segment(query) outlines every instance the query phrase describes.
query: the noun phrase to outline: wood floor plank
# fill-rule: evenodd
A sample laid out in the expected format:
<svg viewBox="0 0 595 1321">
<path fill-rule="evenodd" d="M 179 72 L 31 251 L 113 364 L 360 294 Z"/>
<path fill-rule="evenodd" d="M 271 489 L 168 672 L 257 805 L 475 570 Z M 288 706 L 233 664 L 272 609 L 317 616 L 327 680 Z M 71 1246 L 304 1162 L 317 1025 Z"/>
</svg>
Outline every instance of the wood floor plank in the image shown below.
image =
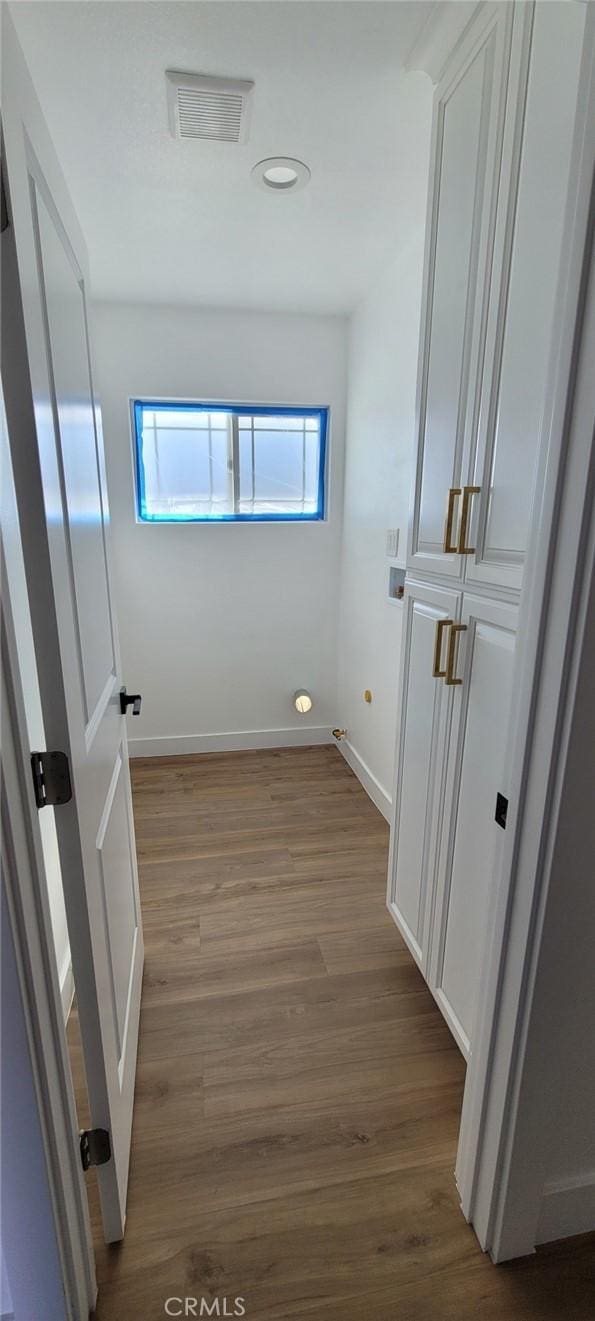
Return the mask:
<svg viewBox="0 0 595 1321">
<path fill-rule="evenodd" d="M 238 993 L 213 995 L 208 999 L 208 1013 L 192 999 L 177 1001 L 174 1022 L 170 1003 L 159 1002 L 144 1006 L 141 1024 L 142 1049 L 147 1059 L 172 1054 L 171 1042 L 175 1043 L 175 1054 L 234 1049 L 241 1046 L 259 1046 L 309 1035 L 314 1031 L 326 1032 L 369 1025 L 373 1014 L 373 1024 L 429 1015 L 435 1020 L 435 1004 L 418 971 L 409 960 L 392 968 L 375 970 L 364 977 L 345 974 L 334 977 L 319 977 L 277 985 L 273 996 L 268 987 Z"/>
<path fill-rule="evenodd" d="M 286 1077 L 276 1074 L 264 1077 L 237 1079 L 235 1086 L 211 1082 L 205 1093 L 205 1111 L 208 1116 L 220 1114 L 241 1116 L 253 1110 L 274 1109 L 318 1105 L 332 1110 L 347 1091 L 362 1100 L 369 1090 L 383 1098 L 393 1098 L 396 1108 L 402 1095 L 439 1086 L 442 1081 L 460 1080 L 460 1068 L 449 1050 L 410 1051 L 397 1065 L 393 1059 L 380 1058 L 364 1062 L 344 1061 L 338 1073 L 336 1064 L 320 1067 L 299 1079 L 293 1076 Z"/>
<path fill-rule="evenodd" d="M 132 770 L 146 953 L 126 1239 L 116 1250 L 102 1244 L 96 1186 L 89 1180 L 99 1283 L 97 1321 L 162 1321 L 166 1298 L 244 1299 L 247 1321 L 563 1321 L 594 1321 L 589 1281 L 593 1268 L 593 1241 L 582 1240 L 505 1268 L 492 1267 L 460 1213 L 453 1173 L 464 1077 L 464 1063 L 419 972 L 385 910 L 388 829 L 335 747 L 318 747 L 135 761 Z M 81 1113 L 85 1103 L 81 1053 L 73 1014 L 69 1030 Z"/>
<path fill-rule="evenodd" d="M 184 957 L 166 948 L 147 957 L 143 982 L 143 1002 L 146 1007 L 154 1003 L 173 1003 L 190 998 L 205 999 L 223 990 L 241 993 L 255 988 L 279 986 L 287 982 L 326 974 L 326 969 L 317 941 L 312 939 L 296 944 L 294 939 L 292 943 L 265 946 L 259 941 L 254 948 L 238 948 L 232 958 L 227 950 L 216 948 L 210 952 L 203 949 Z"/>
<path fill-rule="evenodd" d="M 353 886 L 329 883 L 328 892 L 325 886 L 307 887 L 305 893 L 287 898 L 287 893 L 277 896 L 278 904 L 272 898 L 265 904 L 254 902 L 249 913 L 245 912 L 246 904 L 239 900 L 222 908 L 209 908 L 201 918 L 201 931 L 206 954 L 212 949 L 232 955 L 236 947 L 250 948 L 262 945 L 295 943 L 301 938 L 317 938 L 325 933 L 376 929 L 386 918 L 382 902 L 375 894 L 353 893 Z"/>
<path fill-rule="evenodd" d="M 384 967 L 392 968 L 400 958 L 406 967 L 411 963 L 409 952 L 390 919 L 376 927 L 364 931 L 356 930 L 324 932 L 319 935 L 318 939 L 326 968 L 331 975 L 343 972 L 359 973 L 366 970 Z"/>
<path fill-rule="evenodd" d="M 195 1054 L 180 1057 L 175 1054 L 157 1061 L 140 1058 L 138 1063 L 135 1092 L 134 1129 L 135 1152 L 138 1153 L 143 1145 L 150 1144 L 152 1150 L 156 1144 L 162 1145 L 163 1137 L 170 1133 L 178 1144 L 182 1132 L 193 1134 L 200 1129 L 204 1119 L 204 1093 L 202 1056 Z"/>
</svg>

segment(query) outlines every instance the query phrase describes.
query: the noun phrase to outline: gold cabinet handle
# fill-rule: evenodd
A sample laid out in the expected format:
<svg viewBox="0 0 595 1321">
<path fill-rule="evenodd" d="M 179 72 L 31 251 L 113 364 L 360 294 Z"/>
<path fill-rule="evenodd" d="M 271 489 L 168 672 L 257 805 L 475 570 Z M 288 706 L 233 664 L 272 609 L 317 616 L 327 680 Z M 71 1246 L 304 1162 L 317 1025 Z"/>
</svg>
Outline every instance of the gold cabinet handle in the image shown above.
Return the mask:
<svg viewBox="0 0 595 1321">
<path fill-rule="evenodd" d="M 459 547 L 452 541 L 455 509 L 455 501 L 461 494 L 461 488 L 450 488 L 448 499 L 443 549 L 445 553 L 457 553 Z"/>
<path fill-rule="evenodd" d="M 460 686 L 464 680 L 457 678 L 455 673 L 457 650 L 457 635 L 467 629 L 467 625 L 463 624 L 452 623 L 448 643 L 447 660 L 445 682 L 447 686 Z"/>
<path fill-rule="evenodd" d="M 436 628 L 433 667 L 433 677 L 446 677 L 446 669 L 442 668 L 441 658 L 442 656 L 442 639 L 445 628 L 452 626 L 454 621 L 450 619 L 437 620 Z"/>
<path fill-rule="evenodd" d="M 458 553 L 464 555 L 475 553 L 475 546 L 471 547 L 466 544 L 467 540 L 470 505 L 472 496 L 480 493 L 481 488 L 477 486 L 464 486 L 463 492 L 460 528 L 458 549 Z"/>
</svg>

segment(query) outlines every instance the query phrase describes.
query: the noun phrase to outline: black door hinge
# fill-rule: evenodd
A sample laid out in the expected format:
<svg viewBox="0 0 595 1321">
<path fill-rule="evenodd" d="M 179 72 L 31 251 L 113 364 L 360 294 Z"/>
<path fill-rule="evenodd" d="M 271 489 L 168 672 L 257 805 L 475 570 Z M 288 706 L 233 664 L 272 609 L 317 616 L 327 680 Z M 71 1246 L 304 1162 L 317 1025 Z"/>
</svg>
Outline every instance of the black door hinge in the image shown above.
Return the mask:
<svg viewBox="0 0 595 1321">
<path fill-rule="evenodd" d="M 80 1152 L 83 1171 L 87 1171 L 90 1167 L 106 1164 L 111 1158 L 111 1150 L 110 1135 L 108 1130 L 99 1128 L 90 1130 L 84 1130 L 80 1132 Z"/>
<path fill-rule="evenodd" d="M 46 751 L 31 753 L 31 762 L 36 804 L 39 809 L 47 805 L 61 805 L 70 801 L 72 797 L 72 789 L 68 759 L 65 753 L 58 751 Z"/>
<path fill-rule="evenodd" d="M 495 820 L 498 825 L 504 829 L 506 828 L 508 805 L 509 800 L 498 791 L 497 795 L 495 815 Z"/>
</svg>

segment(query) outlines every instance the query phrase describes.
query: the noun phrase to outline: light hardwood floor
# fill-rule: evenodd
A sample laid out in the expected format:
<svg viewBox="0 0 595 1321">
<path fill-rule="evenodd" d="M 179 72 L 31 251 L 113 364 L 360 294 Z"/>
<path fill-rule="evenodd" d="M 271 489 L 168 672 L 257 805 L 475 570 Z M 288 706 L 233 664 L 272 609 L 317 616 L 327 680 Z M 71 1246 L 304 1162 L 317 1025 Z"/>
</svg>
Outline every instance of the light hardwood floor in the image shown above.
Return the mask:
<svg viewBox="0 0 595 1321">
<path fill-rule="evenodd" d="M 140 761 L 132 766 L 146 958 L 127 1229 L 123 1245 L 105 1249 L 92 1194 L 100 1291 L 96 1321 L 160 1321 L 168 1297 L 219 1299 L 242 1297 L 249 1321 L 288 1317 L 320 1321 L 594 1321 L 593 1240 L 584 1238 L 506 1267 L 493 1268 L 460 1214 L 453 1173 L 464 1073 L 460 1053 L 384 907 L 388 828 L 335 748 L 320 747 Z"/>
</svg>

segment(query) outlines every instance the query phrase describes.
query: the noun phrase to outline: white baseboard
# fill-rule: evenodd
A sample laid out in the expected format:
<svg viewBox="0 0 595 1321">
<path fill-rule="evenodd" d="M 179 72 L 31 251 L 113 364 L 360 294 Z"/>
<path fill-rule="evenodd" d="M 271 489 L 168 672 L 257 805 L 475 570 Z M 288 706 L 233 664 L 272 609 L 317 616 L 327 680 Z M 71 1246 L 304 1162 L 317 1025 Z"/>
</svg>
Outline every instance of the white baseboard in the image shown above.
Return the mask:
<svg viewBox="0 0 595 1321">
<path fill-rule="evenodd" d="M 64 1022 L 67 1023 L 72 1006 L 75 991 L 72 964 L 69 957 L 67 965 L 60 978 L 60 990 Z"/>
<path fill-rule="evenodd" d="M 287 729 L 257 730 L 201 735 L 169 736 L 134 739 L 129 739 L 128 746 L 131 758 L 186 755 L 230 751 L 328 744 L 333 742 L 330 726 L 301 726 Z"/>
<path fill-rule="evenodd" d="M 347 739 L 338 741 L 338 746 L 345 759 L 376 806 L 390 824 L 392 812 L 392 801 L 390 796 L 352 745 Z"/>
<path fill-rule="evenodd" d="M 540 1244 L 588 1232 L 595 1230 L 595 1170 L 591 1170 L 570 1179 L 545 1185 L 538 1225 L 536 1243 Z"/>
</svg>

